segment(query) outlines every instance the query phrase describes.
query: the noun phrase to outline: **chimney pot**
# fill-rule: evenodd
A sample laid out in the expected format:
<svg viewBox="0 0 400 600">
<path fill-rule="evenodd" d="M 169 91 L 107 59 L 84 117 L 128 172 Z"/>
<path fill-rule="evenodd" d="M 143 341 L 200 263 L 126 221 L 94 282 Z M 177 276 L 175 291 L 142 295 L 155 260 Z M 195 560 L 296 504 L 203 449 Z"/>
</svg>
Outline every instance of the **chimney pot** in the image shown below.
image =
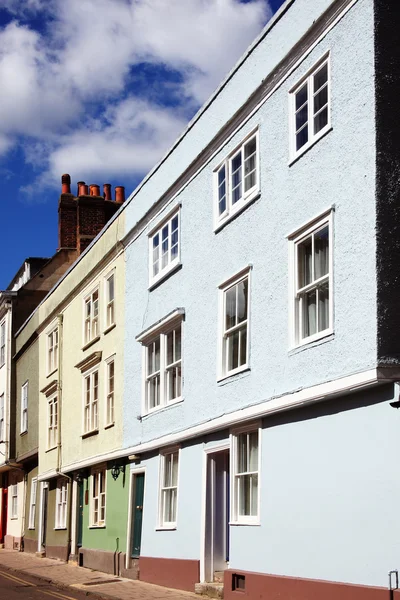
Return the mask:
<svg viewBox="0 0 400 600">
<path fill-rule="evenodd" d="M 100 196 L 100 189 L 99 185 L 95 184 L 91 184 L 90 187 L 90 195 L 93 196 Z"/>
<path fill-rule="evenodd" d="M 86 186 L 84 181 L 79 181 L 77 185 L 78 187 L 77 194 L 78 196 L 86 194 L 84 189 Z"/>
<path fill-rule="evenodd" d="M 71 193 L 71 189 L 70 185 L 71 183 L 71 179 L 69 174 L 63 174 L 61 178 L 62 185 L 62 189 L 61 193 L 63 194 L 67 194 Z"/>
<path fill-rule="evenodd" d="M 105 200 L 112 200 L 111 185 L 112 184 L 104 184 L 103 187 L 103 192 Z"/>
<path fill-rule="evenodd" d="M 116 186 L 115 189 L 115 201 L 120 204 L 122 204 L 125 200 L 125 187 L 123 186 Z"/>
</svg>

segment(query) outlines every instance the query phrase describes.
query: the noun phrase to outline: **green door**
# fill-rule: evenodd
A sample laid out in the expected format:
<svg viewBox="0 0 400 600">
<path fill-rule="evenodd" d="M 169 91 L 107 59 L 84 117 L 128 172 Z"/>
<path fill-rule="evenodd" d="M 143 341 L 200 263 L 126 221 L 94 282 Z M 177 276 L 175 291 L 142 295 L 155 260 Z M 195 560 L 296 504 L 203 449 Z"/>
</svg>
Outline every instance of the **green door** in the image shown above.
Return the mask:
<svg viewBox="0 0 400 600">
<path fill-rule="evenodd" d="M 132 534 L 132 558 L 136 558 L 140 556 L 140 552 L 142 531 L 143 500 L 144 498 L 144 486 L 145 476 L 143 472 L 135 476 L 134 485 L 134 496 L 132 520 L 133 529 Z"/>
</svg>

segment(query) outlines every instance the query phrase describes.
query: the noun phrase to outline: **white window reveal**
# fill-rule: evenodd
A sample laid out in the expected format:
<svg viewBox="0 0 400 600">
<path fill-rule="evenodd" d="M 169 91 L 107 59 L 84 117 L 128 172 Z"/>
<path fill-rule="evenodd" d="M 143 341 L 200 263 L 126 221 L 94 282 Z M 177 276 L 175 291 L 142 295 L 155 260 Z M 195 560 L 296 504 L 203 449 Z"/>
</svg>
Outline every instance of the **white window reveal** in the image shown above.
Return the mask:
<svg viewBox="0 0 400 600">
<path fill-rule="evenodd" d="M 4 393 L 0 395 L 0 442 L 6 441 L 5 440 L 5 416 L 4 397 Z"/>
<path fill-rule="evenodd" d="M 234 374 L 248 367 L 249 361 L 249 342 L 248 338 L 249 326 L 249 272 L 225 285 L 221 286 L 222 300 L 222 334 L 220 374 L 221 377 Z"/>
<path fill-rule="evenodd" d="M 308 148 L 330 128 L 330 98 L 329 81 L 330 77 L 329 68 L 329 58 L 326 58 L 316 66 L 311 71 L 291 92 L 292 117 L 292 125 L 291 154 L 293 158 Z"/>
<path fill-rule="evenodd" d="M 55 527 L 57 529 L 65 529 L 67 526 L 67 500 L 68 486 L 67 481 L 63 480 L 59 480 L 57 484 L 56 493 L 56 504 Z"/>
<path fill-rule="evenodd" d="M 294 344 L 300 344 L 315 340 L 332 332 L 332 254 L 331 231 L 331 216 L 330 214 L 301 233 L 293 240 L 295 265 L 294 282 L 295 293 L 294 298 Z"/>
<path fill-rule="evenodd" d="M 0 325 L 0 367 L 2 367 L 5 363 L 5 349 L 6 329 L 6 324 L 4 320 Z"/>
<path fill-rule="evenodd" d="M 150 285 L 154 284 L 166 274 L 179 264 L 180 256 L 180 212 L 177 211 L 154 232 L 149 236 L 150 250 Z"/>
<path fill-rule="evenodd" d="M 83 434 L 98 430 L 98 417 L 99 371 L 97 370 L 87 374 L 84 378 L 84 419 Z"/>
<path fill-rule="evenodd" d="M 85 299 L 84 304 L 85 317 L 84 326 L 84 343 L 86 344 L 97 337 L 99 334 L 99 324 L 98 320 L 99 310 L 99 291 L 100 290 L 96 289 Z"/>
<path fill-rule="evenodd" d="M 258 152 L 258 133 L 254 133 L 248 138 L 231 154 L 227 157 L 224 161 L 216 170 L 214 175 L 215 179 L 214 185 L 215 189 L 216 203 L 215 212 L 216 214 L 215 225 L 217 227 L 222 224 L 239 211 L 255 197 L 259 191 Z"/>
<path fill-rule="evenodd" d="M 115 375 L 115 362 L 113 358 L 106 363 L 106 383 L 107 387 L 106 408 L 106 426 L 114 424 L 114 397 Z"/>
<path fill-rule="evenodd" d="M 113 273 L 106 278 L 106 328 L 110 327 L 115 324 L 115 274 Z"/>
<path fill-rule="evenodd" d="M 92 473 L 91 498 L 91 526 L 96 527 L 101 527 L 105 525 L 106 494 L 106 470 L 104 469 Z"/>
<path fill-rule="evenodd" d="M 31 490 L 29 508 L 29 517 L 28 528 L 31 529 L 35 529 L 36 508 L 37 486 L 37 478 L 33 478 L 31 484 Z"/>
<path fill-rule="evenodd" d="M 161 455 L 161 474 L 160 497 L 160 527 L 165 528 L 171 528 L 176 526 L 177 514 L 178 473 L 179 461 L 179 450 Z"/>
<path fill-rule="evenodd" d="M 258 510 L 259 500 L 259 430 L 257 429 L 247 432 L 239 433 L 233 436 L 234 473 L 233 508 L 235 522 L 249 523 L 258 521 L 259 509 Z"/>
<path fill-rule="evenodd" d="M 144 344 L 145 358 L 144 362 L 145 366 L 145 412 L 149 412 L 167 405 L 180 401 L 182 397 L 182 321 L 166 324 L 163 329 L 158 331 L 153 334 L 150 341 L 146 340 Z"/>
<path fill-rule="evenodd" d="M 47 367 L 48 373 L 52 373 L 54 371 L 58 368 L 58 348 L 59 344 L 58 337 L 58 328 L 55 328 L 48 336 L 48 363 Z"/>
<path fill-rule="evenodd" d="M 28 381 L 21 387 L 21 428 L 20 432 L 23 433 L 28 430 Z"/>
<path fill-rule="evenodd" d="M 57 447 L 58 437 L 58 397 L 54 396 L 48 400 L 48 428 L 47 449 L 51 449 Z"/>
</svg>

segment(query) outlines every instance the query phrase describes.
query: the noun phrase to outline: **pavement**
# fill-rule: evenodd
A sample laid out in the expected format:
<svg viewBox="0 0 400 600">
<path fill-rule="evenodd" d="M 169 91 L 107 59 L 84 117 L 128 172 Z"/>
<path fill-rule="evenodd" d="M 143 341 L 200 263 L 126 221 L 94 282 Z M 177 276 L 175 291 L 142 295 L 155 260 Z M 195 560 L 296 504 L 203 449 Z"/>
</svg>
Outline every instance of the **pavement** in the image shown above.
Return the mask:
<svg viewBox="0 0 400 600">
<path fill-rule="evenodd" d="M 92 596 L 109 600 L 199 600 L 199 596 L 193 593 L 171 589 L 139 581 L 118 577 L 60 561 L 46 558 L 39 558 L 32 554 L 10 550 L 0 549 L 0 566 L 16 573 L 22 579 L 24 575 L 52 584 L 62 589 L 66 589 L 72 592 L 78 590 L 84 591 L 86 596 Z"/>
</svg>

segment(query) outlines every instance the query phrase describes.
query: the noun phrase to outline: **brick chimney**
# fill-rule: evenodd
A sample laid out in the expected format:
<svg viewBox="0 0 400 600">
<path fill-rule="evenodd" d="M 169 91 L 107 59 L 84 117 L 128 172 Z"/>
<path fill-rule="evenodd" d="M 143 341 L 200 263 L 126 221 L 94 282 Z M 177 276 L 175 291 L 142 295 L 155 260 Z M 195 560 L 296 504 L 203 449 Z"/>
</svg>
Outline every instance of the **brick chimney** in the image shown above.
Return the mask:
<svg viewBox="0 0 400 600">
<path fill-rule="evenodd" d="M 62 185 L 58 208 L 59 220 L 58 250 L 63 249 L 76 250 L 78 255 L 82 253 L 120 207 L 125 198 L 125 189 L 122 185 L 115 188 L 116 200 L 112 201 L 111 184 L 103 185 L 104 196 L 100 196 L 100 187 L 96 184 L 86 185 L 83 181 L 78 182 L 77 197 L 71 193 L 71 179 L 68 174 L 64 174 L 61 179 Z"/>
</svg>

